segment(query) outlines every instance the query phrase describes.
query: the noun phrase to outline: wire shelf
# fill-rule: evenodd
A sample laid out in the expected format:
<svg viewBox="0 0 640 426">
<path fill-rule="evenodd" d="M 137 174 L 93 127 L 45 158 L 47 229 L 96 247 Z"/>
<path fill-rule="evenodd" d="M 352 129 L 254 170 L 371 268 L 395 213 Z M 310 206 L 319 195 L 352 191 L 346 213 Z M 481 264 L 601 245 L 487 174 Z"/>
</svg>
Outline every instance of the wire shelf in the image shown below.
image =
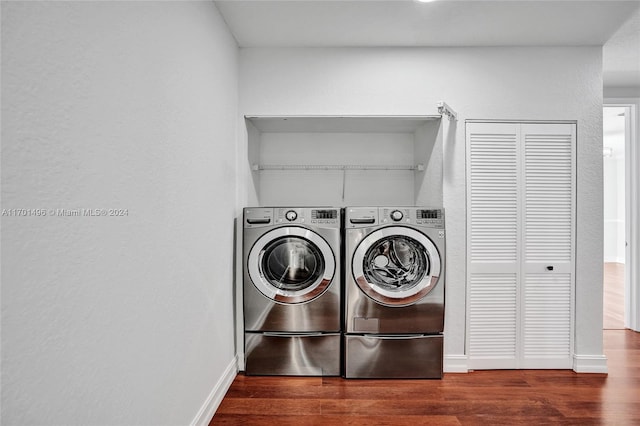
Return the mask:
<svg viewBox="0 0 640 426">
<path fill-rule="evenodd" d="M 277 165 L 253 164 L 251 169 L 255 171 L 272 170 L 279 170 L 283 171 L 294 170 L 335 170 L 339 171 L 356 170 L 366 170 L 413 171 L 424 171 L 424 164 L 410 165 Z"/>
</svg>

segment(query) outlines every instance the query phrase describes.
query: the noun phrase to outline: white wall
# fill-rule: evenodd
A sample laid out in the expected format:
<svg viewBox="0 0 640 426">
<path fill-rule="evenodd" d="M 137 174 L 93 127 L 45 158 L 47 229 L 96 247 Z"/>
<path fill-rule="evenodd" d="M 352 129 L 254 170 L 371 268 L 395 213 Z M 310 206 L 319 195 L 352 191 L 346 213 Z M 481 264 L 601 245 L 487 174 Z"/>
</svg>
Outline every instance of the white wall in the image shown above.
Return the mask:
<svg viewBox="0 0 640 426">
<path fill-rule="evenodd" d="M 604 262 L 610 262 L 625 263 L 625 161 L 624 157 L 617 157 L 605 157 L 603 160 L 603 169 L 604 191 L 603 197 L 604 231 Z"/>
<path fill-rule="evenodd" d="M 388 193 L 393 201 L 389 204 L 402 205 L 413 204 L 415 199 L 414 190 L 414 172 L 405 170 L 394 171 L 318 170 L 309 170 L 299 171 L 265 170 L 260 173 L 260 204 L 265 205 L 301 205 L 320 206 L 369 205 L 379 192 Z M 261 160 L 263 164 L 309 164 L 309 156 L 313 158 L 313 164 L 373 164 L 392 165 L 412 165 L 414 161 L 414 136 L 410 133 L 300 133 L 270 133 L 262 133 L 260 144 Z M 336 151 L 341 153 L 339 159 L 334 158 Z M 363 150 L 369 154 L 363 159 Z M 371 185 L 375 185 L 376 191 L 371 191 Z"/>
<path fill-rule="evenodd" d="M 457 139 L 447 138 L 444 149 L 444 205 L 447 210 L 447 253 L 448 277 L 445 340 L 445 363 L 449 370 L 464 369 L 465 339 L 465 160 L 464 123 L 466 119 L 507 119 L 578 120 L 577 246 L 576 349 L 579 370 L 606 370 L 602 349 L 602 220 L 602 72 L 601 47 L 577 47 L 573 48 L 444 48 L 240 49 L 240 113 L 248 115 L 416 115 L 436 113 L 436 103 L 443 99 L 459 113 L 459 121 L 444 133 L 455 132 Z M 249 188 L 245 201 L 249 204 L 256 201 L 247 161 L 240 160 L 242 184 Z M 246 131 L 239 133 L 239 158 L 246 158 Z"/>
<path fill-rule="evenodd" d="M 206 2 L 2 2 L 2 209 L 46 209 L 46 217 L 2 217 L 2 425 L 56 424 L 61 425 L 185 425 L 193 421 L 206 423 L 215 405 L 215 389 L 235 374 L 232 282 L 233 222 L 236 210 L 237 46 L 213 4 Z M 90 209 L 128 208 L 127 217 L 64 217 L 52 215 L 49 209 Z"/>
<path fill-rule="evenodd" d="M 640 81 L 638 86 L 626 87 L 604 87 L 604 94 L 605 98 L 611 99 L 618 98 L 622 98 L 632 102 L 637 100 L 640 96 Z"/>
</svg>

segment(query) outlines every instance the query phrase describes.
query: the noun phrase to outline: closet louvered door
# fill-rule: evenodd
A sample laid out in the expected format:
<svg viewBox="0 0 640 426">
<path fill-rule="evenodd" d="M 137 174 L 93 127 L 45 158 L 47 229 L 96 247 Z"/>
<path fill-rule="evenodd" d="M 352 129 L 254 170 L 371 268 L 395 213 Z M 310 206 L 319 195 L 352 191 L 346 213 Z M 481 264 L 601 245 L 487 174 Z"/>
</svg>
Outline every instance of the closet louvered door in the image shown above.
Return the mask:
<svg viewBox="0 0 640 426">
<path fill-rule="evenodd" d="M 519 182 L 520 133 L 519 124 L 497 125 L 493 123 L 475 123 L 467 126 L 468 164 L 467 182 L 468 198 L 467 202 L 468 214 L 468 281 L 467 285 L 468 321 L 468 351 L 470 368 L 518 368 L 517 346 L 519 325 L 517 308 L 519 272 L 518 256 Z"/>
<path fill-rule="evenodd" d="M 574 197 L 575 161 L 574 156 L 575 126 L 571 124 L 523 124 L 521 128 L 524 147 L 524 175 L 523 250 L 522 267 L 524 279 L 522 284 L 522 368 L 571 368 L 573 303 L 574 271 Z"/>
<path fill-rule="evenodd" d="M 467 308 L 467 349 L 470 369 L 517 368 L 570 368 L 573 287 L 574 195 L 574 166 L 575 124 L 476 123 L 467 123 Z"/>
</svg>

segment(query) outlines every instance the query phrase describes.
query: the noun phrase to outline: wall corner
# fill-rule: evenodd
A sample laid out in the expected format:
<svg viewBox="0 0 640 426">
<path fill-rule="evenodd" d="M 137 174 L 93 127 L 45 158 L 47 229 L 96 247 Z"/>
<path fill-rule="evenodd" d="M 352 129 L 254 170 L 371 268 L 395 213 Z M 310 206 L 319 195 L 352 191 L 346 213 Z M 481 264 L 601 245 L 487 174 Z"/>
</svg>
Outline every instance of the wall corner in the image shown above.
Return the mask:
<svg viewBox="0 0 640 426">
<path fill-rule="evenodd" d="M 608 374 L 607 357 L 604 355 L 579 355 L 575 354 L 573 357 L 573 370 L 577 373 L 597 373 Z"/>
<path fill-rule="evenodd" d="M 468 357 L 465 355 L 445 355 L 444 360 L 444 367 L 443 369 L 445 373 L 469 373 L 468 364 Z"/>
<path fill-rule="evenodd" d="M 213 388 L 206 400 L 190 424 L 190 426 L 208 426 L 216 412 L 230 386 L 238 373 L 238 357 L 234 356 Z"/>
</svg>

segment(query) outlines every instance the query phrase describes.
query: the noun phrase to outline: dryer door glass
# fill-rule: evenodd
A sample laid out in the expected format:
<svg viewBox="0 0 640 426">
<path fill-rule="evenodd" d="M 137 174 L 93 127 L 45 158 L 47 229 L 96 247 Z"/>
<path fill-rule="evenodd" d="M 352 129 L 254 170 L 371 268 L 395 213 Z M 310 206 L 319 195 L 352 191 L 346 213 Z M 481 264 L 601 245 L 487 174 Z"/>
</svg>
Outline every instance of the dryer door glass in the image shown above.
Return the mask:
<svg viewBox="0 0 640 426">
<path fill-rule="evenodd" d="M 324 262 L 320 250 L 312 242 L 296 236 L 290 236 L 276 239 L 265 247 L 261 265 L 266 281 L 278 289 L 290 291 L 297 291 L 305 289 L 312 285 L 324 274 Z"/>
<path fill-rule="evenodd" d="M 410 290 L 420 283 L 428 272 L 430 264 L 426 250 L 420 243 L 411 237 L 394 235 L 380 239 L 369 247 L 364 256 L 363 265 L 364 274 L 368 282 L 375 283 L 381 288 L 393 292 L 399 293 Z"/>
<path fill-rule="evenodd" d="M 378 303 L 389 306 L 405 306 L 413 304 L 427 295 L 436 285 L 440 276 L 441 266 L 440 256 L 434 243 L 424 234 L 411 228 L 399 226 L 393 226 L 380 229 L 371 233 L 362 240 L 355 250 L 352 260 L 352 269 L 355 281 L 360 289 Z"/>
</svg>

